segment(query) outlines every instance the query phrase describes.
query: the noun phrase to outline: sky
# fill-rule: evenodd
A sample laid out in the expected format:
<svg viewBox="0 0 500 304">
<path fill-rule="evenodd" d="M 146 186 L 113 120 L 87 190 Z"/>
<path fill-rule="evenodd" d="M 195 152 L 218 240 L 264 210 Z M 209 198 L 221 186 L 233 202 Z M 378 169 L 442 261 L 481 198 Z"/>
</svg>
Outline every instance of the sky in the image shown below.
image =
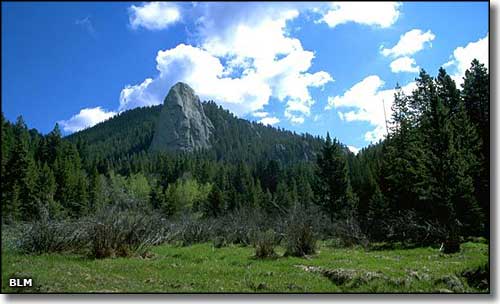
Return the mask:
<svg viewBox="0 0 500 304">
<path fill-rule="evenodd" d="M 172 85 L 179 81 L 189 84 L 203 100 L 213 100 L 239 117 L 302 133 L 325 136 L 328 131 L 355 152 L 386 135 L 385 117 L 390 118 L 394 89 L 397 83 L 409 94 L 421 67 L 433 76 L 443 66 L 459 85 L 473 58 L 477 58 L 488 67 L 488 2 L 296 2 L 292 3 L 168 2 L 119 2 L 97 3 L 62 2 L 56 3 L 2 2 L 2 110 L 6 118 L 13 121 L 21 114 L 29 127 L 46 134 L 58 123 L 66 135 L 107 119 L 120 112 L 137 107 L 161 104 Z"/>
</svg>

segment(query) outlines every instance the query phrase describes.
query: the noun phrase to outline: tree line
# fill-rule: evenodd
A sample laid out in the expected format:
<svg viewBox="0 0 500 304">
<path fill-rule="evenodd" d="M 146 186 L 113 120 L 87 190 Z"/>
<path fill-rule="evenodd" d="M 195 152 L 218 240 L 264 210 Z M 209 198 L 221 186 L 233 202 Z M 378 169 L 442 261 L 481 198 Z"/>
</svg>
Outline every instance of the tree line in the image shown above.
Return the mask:
<svg viewBox="0 0 500 304">
<path fill-rule="evenodd" d="M 357 225 L 370 240 L 429 244 L 444 240 L 451 245 L 462 237 L 489 235 L 489 74 L 484 65 L 474 60 L 465 75 L 461 90 L 442 67 L 434 79 L 422 69 L 416 81 L 416 89 L 407 96 L 397 86 L 387 138 L 362 150 L 356 155 L 327 133 L 326 139 L 269 127 L 239 119 L 213 102 L 204 103 L 205 112 L 215 126 L 212 149 L 190 153 L 150 153 L 148 149 L 160 108 L 154 107 L 131 110 L 87 130 L 63 138 L 57 124 L 50 133 L 43 135 L 33 129 L 29 130 L 21 116 L 14 124 L 2 117 L 2 217 L 7 222 L 36 220 L 45 210 L 54 218 L 82 217 L 111 204 L 131 205 L 157 212 L 168 218 L 190 213 L 200 217 L 217 217 L 243 208 L 258 209 L 268 214 L 283 215 L 299 204 L 303 208 L 318 208 L 333 221 L 346 220 Z"/>
</svg>

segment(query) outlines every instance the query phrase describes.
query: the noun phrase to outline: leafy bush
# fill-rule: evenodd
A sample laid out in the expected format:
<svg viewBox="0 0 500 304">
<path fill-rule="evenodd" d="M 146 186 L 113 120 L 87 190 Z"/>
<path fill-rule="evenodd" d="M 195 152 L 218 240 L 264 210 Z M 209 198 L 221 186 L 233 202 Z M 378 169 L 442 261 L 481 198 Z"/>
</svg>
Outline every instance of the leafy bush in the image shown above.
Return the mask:
<svg viewBox="0 0 500 304">
<path fill-rule="evenodd" d="M 257 233 L 254 241 L 255 253 L 255 258 L 273 258 L 277 256 L 274 250 L 274 247 L 276 243 L 276 233 L 271 229 L 264 232 L 261 231 Z"/>
</svg>

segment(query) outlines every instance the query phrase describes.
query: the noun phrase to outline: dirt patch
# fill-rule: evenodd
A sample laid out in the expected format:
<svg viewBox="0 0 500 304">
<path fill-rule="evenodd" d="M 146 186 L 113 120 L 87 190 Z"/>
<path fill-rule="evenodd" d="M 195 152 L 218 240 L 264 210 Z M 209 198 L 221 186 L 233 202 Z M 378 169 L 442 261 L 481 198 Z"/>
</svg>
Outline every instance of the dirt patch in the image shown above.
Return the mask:
<svg viewBox="0 0 500 304">
<path fill-rule="evenodd" d="M 298 265 L 294 266 L 300 268 L 308 272 L 318 273 L 324 276 L 334 283 L 335 285 L 340 286 L 347 285 L 351 288 L 355 288 L 376 279 L 388 280 L 388 278 L 380 272 L 361 271 L 357 270 L 339 268 L 337 269 L 327 269 L 320 267 L 314 266 Z"/>
<path fill-rule="evenodd" d="M 450 276 L 444 276 L 440 278 L 435 281 L 435 284 L 441 284 L 441 283 L 447 286 L 449 290 L 454 291 L 452 292 L 460 293 L 465 292 L 465 288 L 463 284 L 459 278 L 457 276 L 453 275 L 448 275 Z"/>
</svg>

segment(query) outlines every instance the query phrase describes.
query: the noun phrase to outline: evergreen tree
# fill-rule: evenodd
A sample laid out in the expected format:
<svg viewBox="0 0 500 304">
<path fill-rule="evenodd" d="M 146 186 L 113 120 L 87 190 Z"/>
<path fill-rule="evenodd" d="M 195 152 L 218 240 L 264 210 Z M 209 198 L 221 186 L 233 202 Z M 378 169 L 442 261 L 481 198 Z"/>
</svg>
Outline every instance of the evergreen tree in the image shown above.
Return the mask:
<svg viewBox="0 0 500 304">
<path fill-rule="evenodd" d="M 344 215 L 352 211 L 353 205 L 353 196 L 348 175 L 347 163 L 340 145 L 336 140 L 332 141 L 329 134 L 327 134 L 326 141 L 321 153 L 318 157 L 317 162 L 317 175 L 318 179 L 316 185 L 316 190 L 317 202 L 324 210 L 328 214 L 332 220 L 337 216 Z"/>
<path fill-rule="evenodd" d="M 274 201 L 276 205 L 280 211 L 284 212 L 290 208 L 293 204 L 294 203 L 291 191 L 288 188 L 285 182 L 284 181 L 280 181 L 277 186 L 276 192 L 274 197 Z"/>
<path fill-rule="evenodd" d="M 370 200 L 368 205 L 368 209 L 366 217 L 367 225 L 370 228 L 367 231 L 371 239 L 377 241 L 385 241 L 388 236 L 386 225 L 387 227 L 387 220 L 389 212 L 388 207 L 387 201 L 384 197 L 378 186 L 376 186 L 375 191 Z"/>
<path fill-rule="evenodd" d="M 489 151 L 490 147 L 490 115 L 489 75 L 486 67 L 475 59 L 471 62 L 471 66 L 465 73 L 462 94 L 465 108 L 470 122 L 476 126 L 478 134 L 481 140 L 481 156 L 478 158 L 481 163 L 481 172 L 474 178 L 474 182 L 476 195 L 481 207 L 486 214 L 489 214 L 490 206 L 490 155 Z M 489 216 L 486 216 L 485 234 L 489 237 Z"/>
<path fill-rule="evenodd" d="M 485 66 L 476 59 L 473 59 L 470 69 L 466 70 L 463 85 L 462 96 L 464 101 L 466 110 L 472 123 L 478 127 L 479 135 L 484 143 L 489 143 L 489 110 L 490 106 L 489 99 L 489 75 Z M 483 149 L 484 155 L 487 161 L 489 158 L 489 149 Z"/>
<path fill-rule="evenodd" d="M 61 152 L 62 142 L 62 138 L 60 129 L 58 124 L 56 123 L 53 130 L 45 136 L 40 148 L 39 158 L 42 162 L 46 162 L 49 166 L 53 166 L 55 160 Z"/>
<path fill-rule="evenodd" d="M 7 215 L 11 214 L 14 219 L 30 220 L 35 219 L 38 215 L 38 207 L 39 199 L 37 195 L 36 186 L 38 178 L 38 173 L 34 159 L 29 150 L 29 133 L 22 117 L 18 117 L 14 129 L 14 145 L 12 149 L 12 154 L 7 165 L 8 169 L 6 173 L 7 183 L 6 187 L 7 195 L 5 210 Z"/>
<path fill-rule="evenodd" d="M 264 189 L 269 189 L 271 193 L 275 193 L 277 189 L 279 178 L 280 180 L 281 171 L 280 164 L 275 160 L 270 160 L 263 171 L 261 177 L 261 182 L 263 186 Z"/>
<path fill-rule="evenodd" d="M 18 196 L 19 194 L 18 189 L 13 189 L 14 183 L 11 179 L 13 176 L 9 174 L 9 169 L 8 164 L 11 158 L 11 153 L 14 142 L 13 128 L 10 122 L 6 120 L 2 111 L 1 118 L 1 178 L 0 182 L 1 188 L 2 213 L 4 219 L 13 219 L 18 217 L 18 215 L 14 214 L 18 209 Z"/>
<path fill-rule="evenodd" d="M 211 190 L 207 198 L 207 201 L 203 209 L 203 214 L 207 217 L 215 217 L 219 216 L 222 212 L 223 203 L 224 203 L 222 194 L 218 186 L 214 185 Z"/>
<path fill-rule="evenodd" d="M 37 190 L 41 205 L 48 211 L 50 217 L 56 218 L 61 215 L 61 207 L 59 203 L 54 200 L 54 197 L 57 185 L 52 171 L 46 162 L 41 167 L 40 172 L 37 183 Z"/>
<path fill-rule="evenodd" d="M 94 166 L 90 174 L 89 185 L 89 191 L 88 189 L 89 197 L 89 212 L 91 213 L 101 208 L 104 204 L 103 189 L 103 185 L 101 177 L 96 167 Z"/>
</svg>

